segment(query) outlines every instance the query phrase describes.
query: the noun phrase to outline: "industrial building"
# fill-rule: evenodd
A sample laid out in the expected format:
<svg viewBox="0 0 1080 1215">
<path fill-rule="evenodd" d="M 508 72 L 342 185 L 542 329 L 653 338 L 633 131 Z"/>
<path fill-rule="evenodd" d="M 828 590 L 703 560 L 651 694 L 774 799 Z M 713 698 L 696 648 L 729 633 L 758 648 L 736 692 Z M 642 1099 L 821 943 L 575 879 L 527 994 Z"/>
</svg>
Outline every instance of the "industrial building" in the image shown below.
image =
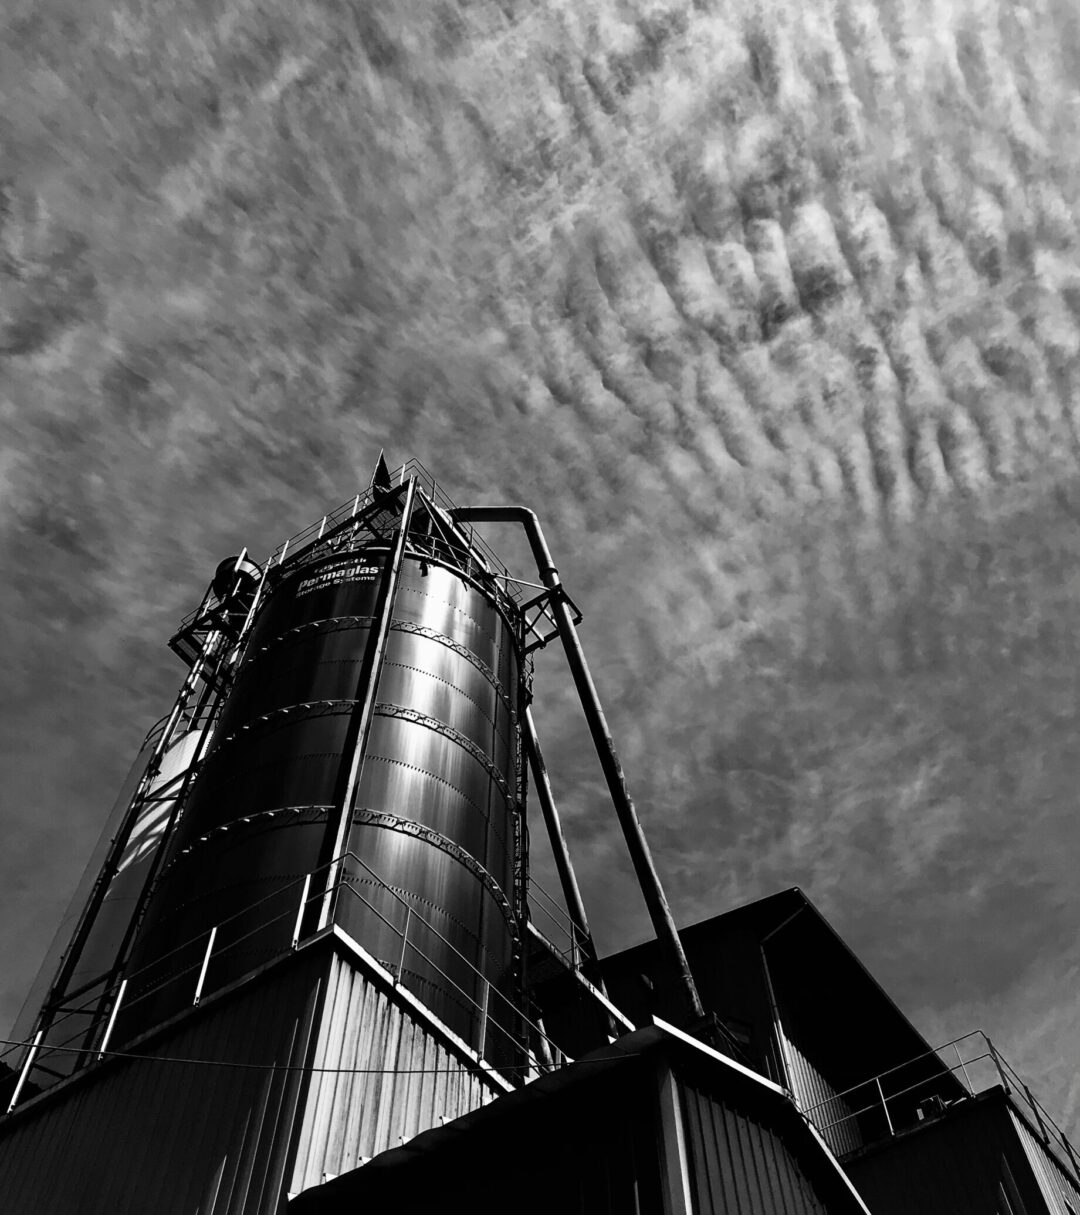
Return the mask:
<svg viewBox="0 0 1080 1215">
<path fill-rule="evenodd" d="M 11 1215 L 347 1215 L 379 1202 L 402 1212 L 438 1209 L 667 1213 L 1080 1215 L 1080 1179 L 1073 1147 L 988 1040 L 974 1033 L 936 1050 L 924 1040 L 799 890 L 784 891 L 677 932 L 576 630 L 582 616 L 562 585 L 537 516 L 522 507 L 456 507 L 415 461 L 391 473 L 381 458 L 368 488 L 263 559 L 229 557 L 169 644 L 189 669 L 171 711 L 149 734 L 4 1057 L 0 1125 L 0 1210 Z M 534 656 L 555 642 L 562 648 L 656 938 L 605 960 L 598 958 L 530 709 Z M 536 569 L 508 571 L 475 530 L 490 522 L 523 527 Z M 530 879 L 528 839 L 545 830 L 562 887 L 552 917 L 538 914 L 543 895 Z"/>
</svg>

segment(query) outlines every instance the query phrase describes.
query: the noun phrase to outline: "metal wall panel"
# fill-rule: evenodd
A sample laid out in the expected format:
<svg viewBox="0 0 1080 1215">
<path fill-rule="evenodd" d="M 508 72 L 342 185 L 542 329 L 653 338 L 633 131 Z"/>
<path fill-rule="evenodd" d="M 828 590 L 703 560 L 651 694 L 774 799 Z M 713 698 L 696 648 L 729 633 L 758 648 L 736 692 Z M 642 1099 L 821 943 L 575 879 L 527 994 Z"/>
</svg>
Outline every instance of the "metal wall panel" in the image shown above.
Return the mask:
<svg viewBox="0 0 1080 1215">
<path fill-rule="evenodd" d="M 848 1100 L 838 1095 L 835 1087 L 829 1083 L 820 1071 L 781 1024 L 778 1033 L 782 1036 L 785 1059 L 791 1070 L 790 1083 L 798 1104 L 818 1129 L 834 1154 L 840 1156 L 859 1147 L 863 1142 L 857 1118 L 851 1116 L 854 1111 Z"/>
<path fill-rule="evenodd" d="M 1080 1188 L 1075 1180 L 1067 1175 L 1058 1161 L 1051 1156 L 1024 1122 L 1014 1111 L 1010 1110 L 1010 1117 L 1036 1179 L 1050 1215 L 1078 1215 L 1080 1211 Z"/>
<path fill-rule="evenodd" d="M 394 1149 L 325 1185 L 312 1187 L 289 1205 L 296 1215 L 342 1215 L 390 1209 L 401 1215 L 445 1210 L 543 1215 L 866 1215 L 866 1208 L 782 1092 L 688 1041 L 674 1043 L 663 1029 L 649 1027 L 499 1099 L 482 1109 L 418 1137 L 403 1151 Z M 682 1158 L 686 1157 L 689 1186 L 683 1185 Z"/>
<path fill-rule="evenodd" d="M 679 1083 L 695 1213 L 708 1215 L 827 1215 L 827 1208 L 816 1193 L 782 1136 L 759 1116 L 684 1077 Z"/>
<path fill-rule="evenodd" d="M 298 1146 L 289 1189 L 295 1193 L 354 1168 L 368 1158 L 403 1143 L 419 1133 L 471 1111 L 493 1099 L 495 1093 L 474 1068 L 444 1046 L 372 980 L 340 956 L 332 964 L 313 1064 L 314 1070 L 300 1116 Z"/>
<path fill-rule="evenodd" d="M 390 1211 L 405 1215 L 443 1211 L 525 1215 L 658 1215 L 666 1209 L 662 1191 L 653 1072 L 630 1058 L 609 1069 L 577 1068 L 581 1081 L 560 1092 L 553 1075 L 506 1096 L 493 1105 L 414 1141 L 404 1153 L 392 1151 L 324 1186 L 314 1186 L 291 1202 L 288 1210 L 307 1215 L 352 1215 L 359 1212 Z M 555 1080 L 555 1091 L 544 1085 Z"/>
<path fill-rule="evenodd" d="M 109 1060 L 0 1123 L 0 1209 L 7 1215 L 268 1215 L 280 1209 L 289 1134 L 319 988 L 319 972 L 327 963 L 313 950 L 294 959 L 249 988 L 200 1009 L 174 1029 L 139 1047 L 139 1054 L 182 1059 L 229 1061 L 230 1067 L 152 1059 Z"/>
<path fill-rule="evenodd" d="M 874 1215 L 1045 1215 L 1048 1211 L 1011 1120 L 1004 1093 L 996 1090 L 952 1107 L 945 1115 L 850 1159 L 844 1167 Z"/>
</svg>

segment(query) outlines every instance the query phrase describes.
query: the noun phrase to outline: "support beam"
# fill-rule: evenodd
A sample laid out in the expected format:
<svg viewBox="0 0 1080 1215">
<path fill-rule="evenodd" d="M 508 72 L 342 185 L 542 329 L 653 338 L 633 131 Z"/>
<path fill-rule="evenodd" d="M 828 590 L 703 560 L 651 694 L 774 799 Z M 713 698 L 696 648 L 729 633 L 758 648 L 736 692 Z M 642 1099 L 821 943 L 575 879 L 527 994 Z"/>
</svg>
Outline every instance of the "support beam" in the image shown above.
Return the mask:
<svg viewBox="0 0 1080 1215">
<path fill-rule="evenodd" d="M 340 872 L 342 855 L 346 851 L 356 794 L 375 705 L 382 664 L 392 619 L 397 587 L 416 495 L 416 478 L 409 478 L 402 513 L 382 580 L 373 629 L 365 652 L 357 682 L 354 706 L 343 747 L 344 760 L 339 776 L 332 815 L 327 827 L 320 864 L 328 866 L 319 927 L 324 928 L 329 922 L 333 892 Z"/>
<path fill-rule="evenodd" d="M 185 711 L 201 679 L 206 679 L 208 687 L 214 682 L 209 670 L 222 642 L 221 632 L 213 631 L 208 634 L 202 650 L 188 672 L 124 813 L 118 831 L 111 841 L 107 853 L 44 999 L 34 1029 L 47 1032 L 54 1018 L 57 1003 L 68 996 L 67 988 L 77 969 L 111 884 L 117 872 L 147 797 Z M 156 850 L 146 882 L 146 890 L 156 873 L 172 827 L 171 817 Z M 112 973 L 118 971 L 125 962 L 132 929 L 128 930 L 118 949 Z M 208 587 L 196 616 L 205 612 L 212 599 L 212 591 Z M 87 989 L 97 982 L 96 978 L 82 987 Z"/>
<path fill-rule="evenodd" d="M 659 1061 L 656 1070 L 656 1088 L 659 1118 L 661 1163 L 663 1182 L 662 1202 L 664 1215 L 693 1215 L 694 1206 L 691 1188 L 685 1129 L 683 1121 L 677 1082 L 668 1061 Z"/>
<path fill-rule="evenodd" d="M 597 956 L 584 905 L 561 824 L 530 708 L 526 708 L 523 718 L 523 734 L 528 761 L 533 775 L 538 799 L 551 845 L 554 859 L 567 909 L 572 923 L 572 930 L 575 940 L 575 953 L 580 948 L 587 962 L 597 963 Z"/>
</svg>

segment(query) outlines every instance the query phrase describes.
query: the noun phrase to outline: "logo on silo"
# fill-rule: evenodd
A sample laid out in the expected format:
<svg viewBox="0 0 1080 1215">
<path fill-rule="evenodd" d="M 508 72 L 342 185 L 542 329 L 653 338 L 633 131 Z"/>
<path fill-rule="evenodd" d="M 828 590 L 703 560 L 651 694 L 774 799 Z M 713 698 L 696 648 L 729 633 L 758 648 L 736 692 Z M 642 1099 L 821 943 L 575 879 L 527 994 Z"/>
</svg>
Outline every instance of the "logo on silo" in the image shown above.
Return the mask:
<svg viewBox="0 0 1080 1215">
<path fill-rule="evenodd" d="M 300 582 L 296 590 L 297 598 L 315 591 L 349 583 L 374 581 L 380 572 L 380 566 L 355 558 L 348 558 L 326 566 L 310 577 Z"/>
</svg>

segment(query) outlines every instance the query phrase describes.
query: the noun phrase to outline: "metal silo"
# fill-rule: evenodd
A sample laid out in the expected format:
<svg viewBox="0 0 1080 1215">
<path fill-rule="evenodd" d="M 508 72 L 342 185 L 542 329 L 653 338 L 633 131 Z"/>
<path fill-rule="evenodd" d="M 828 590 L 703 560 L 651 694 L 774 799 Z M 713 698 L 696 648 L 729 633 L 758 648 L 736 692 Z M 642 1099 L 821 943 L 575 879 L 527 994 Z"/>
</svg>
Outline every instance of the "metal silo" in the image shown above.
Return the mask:
<svg viewBox="0 0 1080 1215">
<path fill-rule="evenodd" d="M 562 586 L 535 516 L 522 508 L 454 507 L 414 461 L 391 476 L 381 459 L 369 487 L 258 563 L 245 553 L 222 562 L 206 594 L 168 644 L 190 668 L 171 711 L 149 737 L 95 857 L 96 876 L 62 927 L 68 944 L 45 972 L 44 998 L 0 1072 L 0 1156 L 20 1162 L 0 1183 L 5 1209 L 23 1215 L 80 1210 L 82 1177 L 95 1176 L 100 1210 L 250 1215 L 280 1208 L 284 1198 L 490 1100 L 567 1061 L 536 1017 L 525 969 L 566 975 L 587 1005 L 582 1013 L 601 1037 L 630 1025 L 597 986 L 596 957 L 529 709 L 532 652 L 559 638 L 657 931 L 678 943 L 575 631 L 580 617 Z M 531 922 L 527 896 L 526 759 L 531 770 L 569 915 L 565 953 Z M 474 522 L 524 525 L 540 582 L 511 576 L 474 532 Z M 72 1167 L 52 1169 L 47 1153 L 61 1143 Z"/>
<path fill-rule="evenodd" d="M 191 972 L 214 932 L 203 988 L 221 987 L 277 955 L 297 928 L 297 883 L 309 876 L 301 925 L 305 934 L 335 924 L 390 970 L 454 1031 L 475 1046 L 501 1018 L 490 995 L 512 996 L 520 951 L 522 746 L 519 732 L 525 673 L 521 614 L 479 553 L 421 491 L 384 489 L 383 527 L 339 525 L 316 542 L 267 566 L 236 670 L 216 723 L 214 739 L 194 780 L 135 944 L 130 970 L 137 975 L 120 1029 L 124 1037 L 161 1020 L 188 998 Z"/>
</svg>

